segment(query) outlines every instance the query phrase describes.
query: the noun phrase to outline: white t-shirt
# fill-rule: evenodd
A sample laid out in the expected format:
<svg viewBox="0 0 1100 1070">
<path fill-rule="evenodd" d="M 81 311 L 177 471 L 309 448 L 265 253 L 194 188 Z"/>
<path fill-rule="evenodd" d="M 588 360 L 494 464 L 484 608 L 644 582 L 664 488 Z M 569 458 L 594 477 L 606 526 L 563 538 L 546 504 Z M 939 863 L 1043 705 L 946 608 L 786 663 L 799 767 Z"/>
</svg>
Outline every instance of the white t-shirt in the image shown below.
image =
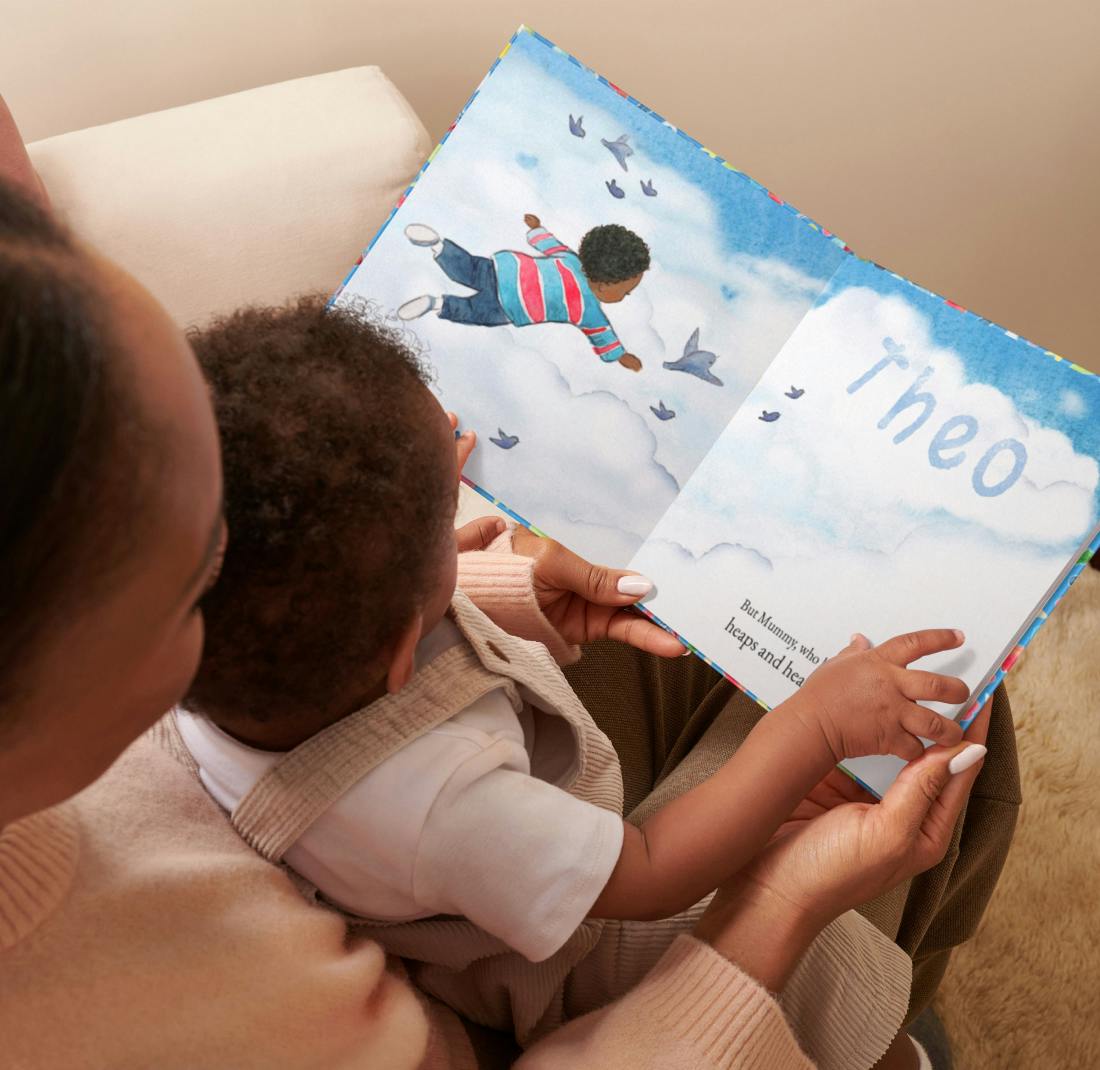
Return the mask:
<svg viewBox="0 0 1100 1070">
<path fill-rule="evenodd" d="M 539 962 L 561 947 L 588 913 L 609 878 L 621 852 L 623 828 L 620 816 L 571 796 L 556 783 L 572 763 L 557 744 L 567 744 L 560 718 L 525 709 L 518 716 L 503 690 L 491 692 L 379 764 L 331 806 L 287 851 L 284 861 L 314 884 L 328 900 L 349 912 L 376 920 L 407 921 L 439 914 L 463 915 L 531 960 Z M 201 717 L 177 710 L 177 723 L 210 794 L 230 812 L 280 755 L 244 745 Z M 463 640 L 455 625 L 447 617 L 416 647 L 417 668 Z"/>
</svg>

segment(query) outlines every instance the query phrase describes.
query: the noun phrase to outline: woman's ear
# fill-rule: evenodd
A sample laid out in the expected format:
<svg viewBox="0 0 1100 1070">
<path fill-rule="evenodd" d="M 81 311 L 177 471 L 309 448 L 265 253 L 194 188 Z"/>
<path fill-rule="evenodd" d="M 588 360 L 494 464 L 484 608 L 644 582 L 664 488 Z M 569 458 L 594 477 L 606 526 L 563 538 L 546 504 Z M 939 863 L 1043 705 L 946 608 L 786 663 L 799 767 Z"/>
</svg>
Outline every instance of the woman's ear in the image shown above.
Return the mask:
<svg viewBox="0 0 1100 1070">
<path fill-rule="evenodd" d="M 408 683 L 415 671 L 415 649 L 422 635 L 423 617 L 418 612 L 396 637 L 386 678 L 387 692 L 396 693 Z"/>
</svg>

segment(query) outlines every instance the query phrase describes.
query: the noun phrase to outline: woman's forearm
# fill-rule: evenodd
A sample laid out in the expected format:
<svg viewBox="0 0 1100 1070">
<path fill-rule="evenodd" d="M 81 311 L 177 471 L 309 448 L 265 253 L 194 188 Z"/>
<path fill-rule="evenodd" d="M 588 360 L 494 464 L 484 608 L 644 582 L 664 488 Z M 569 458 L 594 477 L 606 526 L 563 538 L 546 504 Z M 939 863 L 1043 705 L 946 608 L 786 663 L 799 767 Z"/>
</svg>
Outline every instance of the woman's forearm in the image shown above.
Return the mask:
<svg viewBox="0 0 1100 1070">
<path fill-rule="evenodd" d="M 694 936 L 708 944 L 771 992 L 780 993 L 796 965 L 831 918 L 811 915 L 800 905 L 746 879 L 735 877 L 719 890 L 696 927 Z"/>
</svg>

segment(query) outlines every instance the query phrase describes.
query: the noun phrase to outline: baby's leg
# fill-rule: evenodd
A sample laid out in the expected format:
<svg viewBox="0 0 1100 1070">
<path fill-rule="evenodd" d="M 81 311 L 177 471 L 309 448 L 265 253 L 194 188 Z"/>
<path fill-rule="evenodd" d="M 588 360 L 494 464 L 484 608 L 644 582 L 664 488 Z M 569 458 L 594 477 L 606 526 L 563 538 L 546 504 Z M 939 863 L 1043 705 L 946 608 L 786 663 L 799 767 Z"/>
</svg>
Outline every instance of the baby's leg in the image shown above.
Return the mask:
<svg viewBox="0 0 1100 1070">
<path fill-rule="evenodd" d="M 495 293 L 479 292 L 470 296 L 462 297 L 444 294 L 439 313 L 441 319 L 472 325 L 489 326 L 498 326 L 510 322 Z"/>
<path fill-rule="evenodd" d="M 490 280 L 495 288 L 495 269 L 491 260 L 487 257 L 475 256 L 449 239 L 444 239 L 441 249 L 434 259 L 447 276 L 458 283 L 476 290 L 483 290 Z"/>
</svg>

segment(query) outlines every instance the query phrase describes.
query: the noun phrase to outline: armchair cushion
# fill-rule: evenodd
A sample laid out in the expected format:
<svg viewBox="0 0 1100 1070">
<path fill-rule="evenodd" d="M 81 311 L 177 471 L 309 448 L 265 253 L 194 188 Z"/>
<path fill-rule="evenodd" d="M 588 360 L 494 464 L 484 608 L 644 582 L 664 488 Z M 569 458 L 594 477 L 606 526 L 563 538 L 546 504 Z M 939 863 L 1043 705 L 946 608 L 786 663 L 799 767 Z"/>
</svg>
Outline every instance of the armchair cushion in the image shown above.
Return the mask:
<svg viewBox="0 0 1100 1070">
<path fill-rule="evenodd" d="M 415 173 L 430 148 L 427 133 L 409 104 L 377 67 L 359 67 L 280 83 L 49 138 L 29 145 L 30 154 L 58 210 L 80 236 L 137 276 L 184 326 L 246 303 L 276 303 L 293 294 L 311 290 L 334 291 Z"/>
</svg>

